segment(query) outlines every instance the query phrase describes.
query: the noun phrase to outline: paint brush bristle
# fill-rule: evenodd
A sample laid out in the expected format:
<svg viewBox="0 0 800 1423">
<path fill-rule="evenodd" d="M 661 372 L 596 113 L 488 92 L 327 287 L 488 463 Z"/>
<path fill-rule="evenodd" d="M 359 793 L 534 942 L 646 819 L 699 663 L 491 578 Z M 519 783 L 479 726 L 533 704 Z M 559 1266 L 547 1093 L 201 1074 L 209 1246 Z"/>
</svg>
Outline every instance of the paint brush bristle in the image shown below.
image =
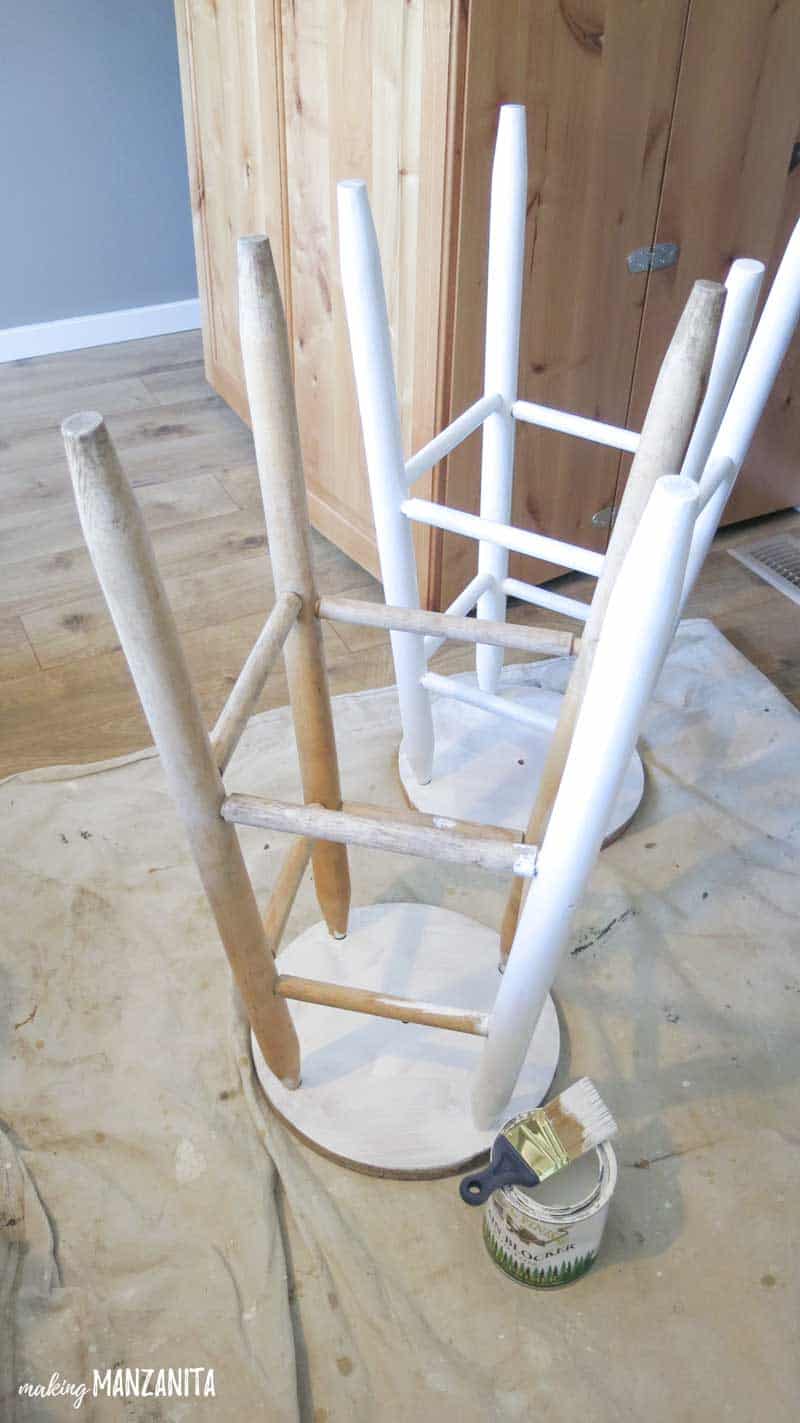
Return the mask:
<svg viewBox="0 0 800 1423">
<path fill-rule="evenodd" d="M 617 1128 L 613 1118 L 589 1078 L 582 1078 L 547 1104 L 518 1119 L 506 1128 L 504 1134 L 507 1141 L 541 1182 L 614 1134 Z"/>
<path fill-rule="evenodd" d="M 567 1155 L 572 1161 L 617 1133 L 616 1122 L 591 1080 L 585 1077 L 573 1084 L 558 1097 L 541 1109 L 559 1138 Z"/>
<path fill-rule="evenodd" d="M 535 1187 L 614 1135 L 617 1129 L 614 1119 L 589 1078 L 582 1078 L 549 1103 L 517 1118 L 506 1126 L 493 1143 L 489 1165 L 484 1171 L 462 1179 L 459 1189 L 463 1200 L 470 1205 L 481 1205 L 496 1188 L 509 1185 Z"/>
</svg>

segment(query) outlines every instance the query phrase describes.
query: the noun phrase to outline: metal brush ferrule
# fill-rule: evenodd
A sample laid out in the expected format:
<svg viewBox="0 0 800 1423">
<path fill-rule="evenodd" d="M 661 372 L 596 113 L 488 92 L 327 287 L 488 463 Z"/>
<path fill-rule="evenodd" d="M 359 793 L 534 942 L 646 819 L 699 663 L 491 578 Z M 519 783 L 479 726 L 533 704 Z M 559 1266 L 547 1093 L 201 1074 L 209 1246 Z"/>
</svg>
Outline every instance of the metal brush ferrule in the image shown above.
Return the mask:
<svg viewBox="0 0 800 1423">
<path fill-rule="evenodd" d="M 505 1130 L 504 1135 L 526 1164 L 542 1181 L 568 1165 L 570 1159 L 559 1137 L 552 1127 L 545 1112 L 537 1109 Z"/>
</svg>

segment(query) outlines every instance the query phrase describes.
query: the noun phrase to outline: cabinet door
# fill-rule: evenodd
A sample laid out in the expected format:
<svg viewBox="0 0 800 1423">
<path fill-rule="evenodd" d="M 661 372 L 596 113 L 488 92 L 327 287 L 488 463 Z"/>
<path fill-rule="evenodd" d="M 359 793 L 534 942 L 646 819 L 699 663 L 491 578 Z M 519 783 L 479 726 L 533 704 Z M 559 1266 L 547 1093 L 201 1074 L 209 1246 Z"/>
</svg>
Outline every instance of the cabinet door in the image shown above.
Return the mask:
<svg viewBox="0 0 800 1423">
<path fill-rule="evenodd" d="M 236 245 L 238 236 L 264 232 L 269 236 L 283 295 L 287 298 L 286 232 L 283 214 L 277 61 L 278 43 L 272 7 L 253 0 L 234 0 L 219 6 L 204 0 L 176 0 L 175 6 L 198 277 L 202 311 L 205 366 L 208 381 L 244 419 L 248 415 L 238 336 Z"/>
<path fill-rule="evenodd" d="M 295 379 L 311 519 L 317 528 L 374 574 L 379 568 L 339 271 L 335 183 L 344 178 L 363 178 L 367 183 L 382 257 L 404 441 L 408 454 L 434 434 L 440 285 L 452 0 L 356 0 L 333 4 L 326 0 L 282 0 L 282 61 Z M 420 566 L 426 566 L 429 531 L 419 529 Z M 430 479 L 419 482 L 421 494 L 429 489 Z"/>
<path fill-rule="evenodd" d="M 458 74 L 464 20 L 458 0 L 275 0 L 270 5 L 257 0 L 175 0 L 201 300 L 206 371 L 211 384 L 245 420 L 248 416 L 237 334 L 236 238 L 265 230 L 272 242 L 290 330 L 301 436 L 312 523 L 357 561 L 377 574 L 378 560 L 338 269 L 336 234 L 336 181 L 356 176 L 367 180 L 383 260 L 404 440 L 409 453 L 430 439 L 439 421 L 440 297 L 448 154 L 457 97 L 450 74 Z M 425 595 L 430 530 L 415 530 Z M 430 475 L 416 489 L 429 493 Z"/>
<path fill-rule="evenodd" d="M 800 92 L 796 81 L 800 63 L 800 0 L 750 0 L 745 4 L 731 4 L 729 0 L 694 0 L 689 13 L 655 238 L 680 244 L 678 265 L 637 279 L 644 299 L 643 321 L 628 423 L 639 429 L 662 356 L 695 278 L 723 279 L 733 257 L 752 256 L 766 262 L 765 293 L 790 232 L 800 216 L 800 172 L 789 173 L 793 147 L 800 134 Z M 800 441 L 800 369 L 796 370 L 797 339 L 787 358 L 726 514 L 726 522 L 754 516 L 800 501 L 800 470 L 796 459 Z M 631 460 L 622 458 L 619 495 Z"/>
<path fill-rule="evenodd" d="M 471 0 L 464 104 L 463 155 L 453 337 L 451 412 L 456 414 L 481 393 L 489 182 L 499 103 L 525 102 L 528 112 L 529 190 L 519 396 L 618 424 L 626 423 L 645 289 L 625 265 L 628 252 L 653 241 L 689 0 L 539 0 L 534 4 Z M 518 426 L 513 523 L 602 551 L 608 531 L 592 525 L 592 516 L 613 501 L 620 459 L 614 451 L 530 427 Z M 449 458 L 437 495 L 450 505 L 476 511 L 479 500 L 479 436 Z M 475 573 L 475 545 L 447 534 L 442 541 L 438 602 L 445 606 Z M 514 575 L 540 581 L 563 570 L 512 557 Z"/>
</svg>

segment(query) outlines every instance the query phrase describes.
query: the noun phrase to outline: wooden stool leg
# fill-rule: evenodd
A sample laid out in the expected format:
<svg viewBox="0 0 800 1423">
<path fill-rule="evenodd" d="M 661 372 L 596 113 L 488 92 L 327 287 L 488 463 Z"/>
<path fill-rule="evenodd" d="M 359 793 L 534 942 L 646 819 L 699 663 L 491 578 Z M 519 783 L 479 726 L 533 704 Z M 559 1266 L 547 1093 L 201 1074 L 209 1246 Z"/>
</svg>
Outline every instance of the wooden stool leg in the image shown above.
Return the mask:
<svg viewBox="0 0 800 1423">
<path fill-rule="evenodd" d="M 526 835 L 528 844 L 541 844 L 566 762 L 577 717 L 588 680 L 608 603 L 618 574 L 657 479 L 680 470 L 704 392 L 722 316 L 725 289 L 718 284 L 699 280 L 694 286 L 661 367 L 614 527 L 581 642 L 580 651 L 562 702 L 560 716 L 549 748 Z M 507 959 L 514 938 L 522 897 L 518 880 L 511 885 L 501 929 L 501 964 Z"/>
<path fill-rule="evenodd" d="M 302 597 L 303 607 L 283 648 L 305 801 L 334 810 L 341 809 L 341 790 L 330 699 L 320 625 L 315 613 L 317 598 L 312 565 L 307 504 L 285 317 L 269 242 L 264 236 L 241 238 L 238 244 L 240 338 L 276 594 L 292 592 Z M 346 935 L 350 901 L 350 881 L 346 846 L 317 840 L 312 849 L 314 881 L 320 908 L 331 933 L 340 938 Z"/>
<path fill-rule="evenodd" d="M 219 812 L 225 793 L 141 513 L 100 414 L 92 412 L 72 416 L 62 428 L 79 514 L 86 542 L 159 752 L 167 784 L 184 823 L 190 846 L 254 1034 L 273 1071 L 287 1086 L 297 1087 L 300 1074 L 299 1044 L 285 1002 L 275 994 L 276 972 L 234 827 L 223 820 Z"/>
</svg>

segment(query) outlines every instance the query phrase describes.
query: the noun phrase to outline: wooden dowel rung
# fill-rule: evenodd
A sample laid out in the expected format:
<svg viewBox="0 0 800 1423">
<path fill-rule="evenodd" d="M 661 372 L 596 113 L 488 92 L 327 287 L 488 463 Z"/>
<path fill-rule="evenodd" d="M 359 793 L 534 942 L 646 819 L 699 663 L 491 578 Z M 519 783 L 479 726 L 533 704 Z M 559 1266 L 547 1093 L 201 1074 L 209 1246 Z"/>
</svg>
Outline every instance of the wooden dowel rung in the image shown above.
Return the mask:
<svg viewBox="0 0 800 1423">
<path fill-rule="evenodd" d="M 445 610 L 446 614 L 453 616 L 465 616 L 474 610 L 481 596 L 494 586 L 495 581 L 491 573 L 482 573 L 476 575 Z M 426 635 L 424 646 L 426 662 L 430 659 L 446 640 L 443 636 L 437 637 Z"/>
<path fill-rule="evenodd" d="M 221 814 L 226 821 L 261 828 L 285 831 L 315 839 L 419 856 L 446 862 L 469 865 L 498 874 L 513 874 L 528 878 L 535 872 L 536 846 L 490 838 L 480 838 L 436 826 L 409 824 L 382 811 L 368 815 L 354 815 L 344 811 L 332 811 L 318 805 L 293 805 L 244 794 L 227 796 L 221 805 Z"/>
<path fill-rule="evenodd" d="M 275 982 L 275 991 L 280 997 L 412 1023 L 416 1023 L 474 1035 L 488 1036 L 488 1014 L 476 1011 L 437 1005 L 338 984 L 279 974 Z"/>
<path fill-rule="evenodd" d="M 267 680 L 269 674 L 302 608 L 302 600 L 298 594 L 290 592 L 280 594 L 239 674 L 211 735 L 212 749 L 219 769 L 223 773 L 230 760 Z"/>
<path fill-rule="evenodd" d="M 501 826 L 461 820 L 419 811 L 408 806 L 385 808 L 366 803 L 345 800 L 342 806 L 343 811 L 353 816 L 393 823 L 401 822 L 410 826 L 425 827 L 436 830 L 449 830 L 465 837 L 513 842 L 520 842 L 524 839 L 522 830 L 511 829 Z"/>
<path fill-rule="evenodd" d="M 312 841 L 305 837 L 299 837 L 285 855 L 264 915 L 264 929 L 271 952 L 276 955 L 301 882 L 312 852 Z"/>
<path fill-rule="evenodd" d="M 569 632 L 545 628 L 491 621 L 483 619 L 368 603 L 362 600 L 336 597 L 321 597 L 317 605 L 318 616 L 326 620 L 398 631 L 418 633 L 471 643 L 480 643 L 516 649 L 539 655 L 572 656 L 578 649 L 579 639 Z"/>
</svg>

